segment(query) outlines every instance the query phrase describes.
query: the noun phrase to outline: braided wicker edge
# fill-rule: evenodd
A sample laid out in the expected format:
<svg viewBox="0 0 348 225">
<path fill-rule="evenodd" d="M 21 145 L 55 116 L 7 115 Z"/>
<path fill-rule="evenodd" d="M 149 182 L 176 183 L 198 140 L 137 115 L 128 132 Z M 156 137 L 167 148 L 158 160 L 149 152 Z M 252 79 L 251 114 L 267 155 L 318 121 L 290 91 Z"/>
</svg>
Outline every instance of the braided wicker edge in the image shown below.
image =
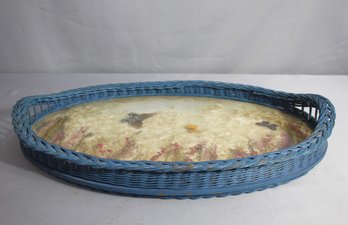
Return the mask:
<svg viewBox="0 0 348 225">
<path fill-rule="evenodd" d="M 329 100 L 322 96 L 313 94 L 297 94 L 275 91 L 259 87 L 247 85 L 208 81 L 167 81 L 165 82 L 153 82 L 125 83 L 101 85 L 76 89 L 48 95 L 31 96 L 23 98 L 17 102 L 13 109 L 12 116 L 14 129 L 20 140 L 23 145 L 31 149 L 42 152 L 53 157 L 65 160 L 69 163 L 86 166 L 93 168 L 151 172 L 187 172 L 210 171 L 217 171 L 251 167 L 282 162 L 293 158 L 297 158 L 313 152 L 315 148 L 321 146 L 331 134 L 335 119 L 335 109 Z M 311 136 L 299 144 L 277 151 L 261 155 L 246 158 L 200 162 L 164 162 L 142 161 L 125 161 L 105 159 L 92 156 L 80 153 L 51 144 L 40 138 L 31 130 L 31 124 L 41 117 L 56 110 L 85 102 L 121 97 L 161 95 L 177 95 L 211 97 L 233 99 L 243 101 L 249 101 L 281 109 L 294 110 L 297 103 L 301 103 L 303 108 L 306 104 L 313 106 L 318 109 L 319 113 L 314 130 Z M 30 108 L 43 101 L 49 104 L 54 102 L 59 104 L 37 117 L 31 115 Z M 303 113 L 303 117 L 307 117 L 310 120 L 314 120 L 310 114 Z M 265 99 L 270 99 L 270 101 L 265 101 Z"/>
<path fill-rule="evenodd" d="M 79 186 L 97 191 L 100 191 L 114 194 L 121 194 L 126 196 L 159 198 L 164 199 L 193 199 L 217 197 L 224 197 L 230 195 L 236 195 L 244 193 L 250 193 L 256 191 L 261 191 L 268 188 L 273 188 L 279 185 L 287 183 L 292 180 L 300 177 L 306 174 L 322 160 L 326 152 L 327 146 L 327 142 L 325 142 L 323 146 L 313 155 L 317 155 L 312 158 L 312 162 L 297 171 L 292 173 L 271 178 L 271 179 L 251 183 L 242 185 L 238 185 L 234 187 L 225 187 L 221 186 L 213 188 L 208 188 L 204 189 L 198 188 L 193 190 L 179 189 L 162 189 L 154 188 L 130 187 L 120 185 L 110 184 L 83 178 L 85 177 L 74 176 L 64 172 L 54 169 L 42 164 L 33 157 L 25 153 L 24 154 L 34 165 L 57 178 Z M 205 172 L 207 177 L 209 177 L 209 172 Z M 22 148 L 23 152 L 25 152 L 26 148 Z"/>
</svg>

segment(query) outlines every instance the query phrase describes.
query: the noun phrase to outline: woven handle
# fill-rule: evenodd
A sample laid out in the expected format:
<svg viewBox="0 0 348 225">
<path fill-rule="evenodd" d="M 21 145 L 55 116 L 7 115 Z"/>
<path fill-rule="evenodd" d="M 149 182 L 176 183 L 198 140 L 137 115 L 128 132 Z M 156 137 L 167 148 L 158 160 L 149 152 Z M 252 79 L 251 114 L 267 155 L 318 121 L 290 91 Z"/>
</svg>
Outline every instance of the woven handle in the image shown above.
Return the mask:
<svg viewBox="0 0 348 225">
<path fill-rule="evenodd" d="M 335 114 L 335 109 L 332 103 L 326 98 L 320 95 L 314 95 L 312 94 L 308 96 L 311 96 L 319 106 L 320 110 L 321 108 L 320 115 L 318 120 L 318 124 L 323 124 L 323 126 L 318 126 L 322 128 L 323 134 L 323 138 L 327 138 L 330 136 L 335 123 L 336 113 Z"/>
</svg>

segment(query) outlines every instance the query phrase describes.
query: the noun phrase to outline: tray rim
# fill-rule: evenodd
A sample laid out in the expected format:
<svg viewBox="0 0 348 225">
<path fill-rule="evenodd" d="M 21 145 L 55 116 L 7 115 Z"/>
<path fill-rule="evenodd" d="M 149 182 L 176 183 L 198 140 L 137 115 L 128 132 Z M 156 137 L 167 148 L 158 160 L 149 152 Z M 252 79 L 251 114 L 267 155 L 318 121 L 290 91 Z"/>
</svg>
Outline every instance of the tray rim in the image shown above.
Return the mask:
<svg viewBox="0 0 348 225">
<path fill-rule="evenodd" d="M 335 122 L 335 109 L 331 102 L 326 98 L 322 96 L 314 94 L 298 94 L 272 90 L 250 85 L 210 81 L 191 80 L 187 81 L 172 81 L 150 82 L 122 83 L 99 85 L 80 88 L 64 91 L 52 94 L 38 95 L 25 97 L 18 101 L 13 108 L 12 116 L 14 129 L 20 140 L 24 145 L 37 151 L 41 151 L 51 156 L 66 160 L 67 162 L 87 166 L 98 168 L 147 171 L 156 172 L 170 172 L 209 171 L 224 170 L 257 166 L 285 161 L 291 158 L 307 154 L 314 150 L 313 146 L 320 146 L 330 135 Z M 207 87 L 215 89 L 219 92 L 221 90 L 231 89 L 242 92 L 249 92 L 257 96 L 265 96 L 276 99 L 282 98 L 291 101 L 295 99 L 310 101 L 316 104 L 321 112 L 313 132 L 307 139 L 293 146 L 268 153 L 242 158 L 196 162 L 162 162 L 142 160 L 138 161 L 107 159 L 85 154 L 50 143 L 39 137 L 32 131 L 31 126 L 33 122 L 37 121 L 40 117 L 30 122 L 29 119 L 24 117 L 25 112 L 39 101 L 57 101 L 57 99 L 72 98 L 83 95 L 101 93 L 118 89 L 125 93 L 125 95 L 108 97 L 95 98 L 91 98 L 81 101 L 72 102 L 61 107 L 58 107 L 51 111 L 47 111 L 43 116 L 58 110 L 71 106 L 98 100 L 105 100 L 113 98 L 139 96 L 158 96 L 158 94 L 153 94 L 146 95 L 137 93 L 137 90 L 149 89 L 162 90 L 168 88 L 174 88 L 195 87 Z M 219 95 L 209 96 L 213 98 L 229 99 L 260 104 L 265 106 L 277 108 L 277 105 L 269 105 L 266 103 L 244 100 L 238 97 Z M 193 96 L 210 97 L 199 93 L 182 94 L 174 93 L 163 93 L 159 95 L 172 96 Z M 135 92 L 135 95 L 127 95 L 128 92 Z"/>
</svg>

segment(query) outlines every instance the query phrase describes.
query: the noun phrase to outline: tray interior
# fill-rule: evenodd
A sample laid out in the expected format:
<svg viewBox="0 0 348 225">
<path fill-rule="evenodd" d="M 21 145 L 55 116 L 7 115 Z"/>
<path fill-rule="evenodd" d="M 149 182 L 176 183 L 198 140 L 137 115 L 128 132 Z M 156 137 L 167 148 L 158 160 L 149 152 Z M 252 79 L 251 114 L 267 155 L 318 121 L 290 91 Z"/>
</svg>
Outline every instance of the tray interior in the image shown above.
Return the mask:
<svg viewBox="0 0 348 225">
<path fill-rule="evenodd" d="M 275 151 L 299 143 L 308 137 L 313 131 L 305 121 L 277 109 L 239 101 L 201 97 L 175 96 L 144 96 L 112 99 L 81 104 L 52 113 L 39 120 L 32 126 L 32 130 L 39 136 L 49 142 L 80 152 L 104 158 L 127 160 L 176 161 L 192 162 L 239 158 Z"/>
</svg>

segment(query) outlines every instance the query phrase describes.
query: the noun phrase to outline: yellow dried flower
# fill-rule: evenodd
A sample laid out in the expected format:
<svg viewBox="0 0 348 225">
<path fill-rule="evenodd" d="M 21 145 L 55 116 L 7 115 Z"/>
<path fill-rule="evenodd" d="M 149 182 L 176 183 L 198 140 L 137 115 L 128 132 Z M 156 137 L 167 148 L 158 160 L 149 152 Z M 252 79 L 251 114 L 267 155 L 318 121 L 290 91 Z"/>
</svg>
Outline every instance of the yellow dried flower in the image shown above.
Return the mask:
<svg viewBox="0 0 348 225">
<path fill-rule="evenodd" d="M 194 124 L 189 124 L 185 126 L 185 129 L 188 131 L 186 132 L 194 133 L 198 132 L 198 126 Z"/>
</svg>

